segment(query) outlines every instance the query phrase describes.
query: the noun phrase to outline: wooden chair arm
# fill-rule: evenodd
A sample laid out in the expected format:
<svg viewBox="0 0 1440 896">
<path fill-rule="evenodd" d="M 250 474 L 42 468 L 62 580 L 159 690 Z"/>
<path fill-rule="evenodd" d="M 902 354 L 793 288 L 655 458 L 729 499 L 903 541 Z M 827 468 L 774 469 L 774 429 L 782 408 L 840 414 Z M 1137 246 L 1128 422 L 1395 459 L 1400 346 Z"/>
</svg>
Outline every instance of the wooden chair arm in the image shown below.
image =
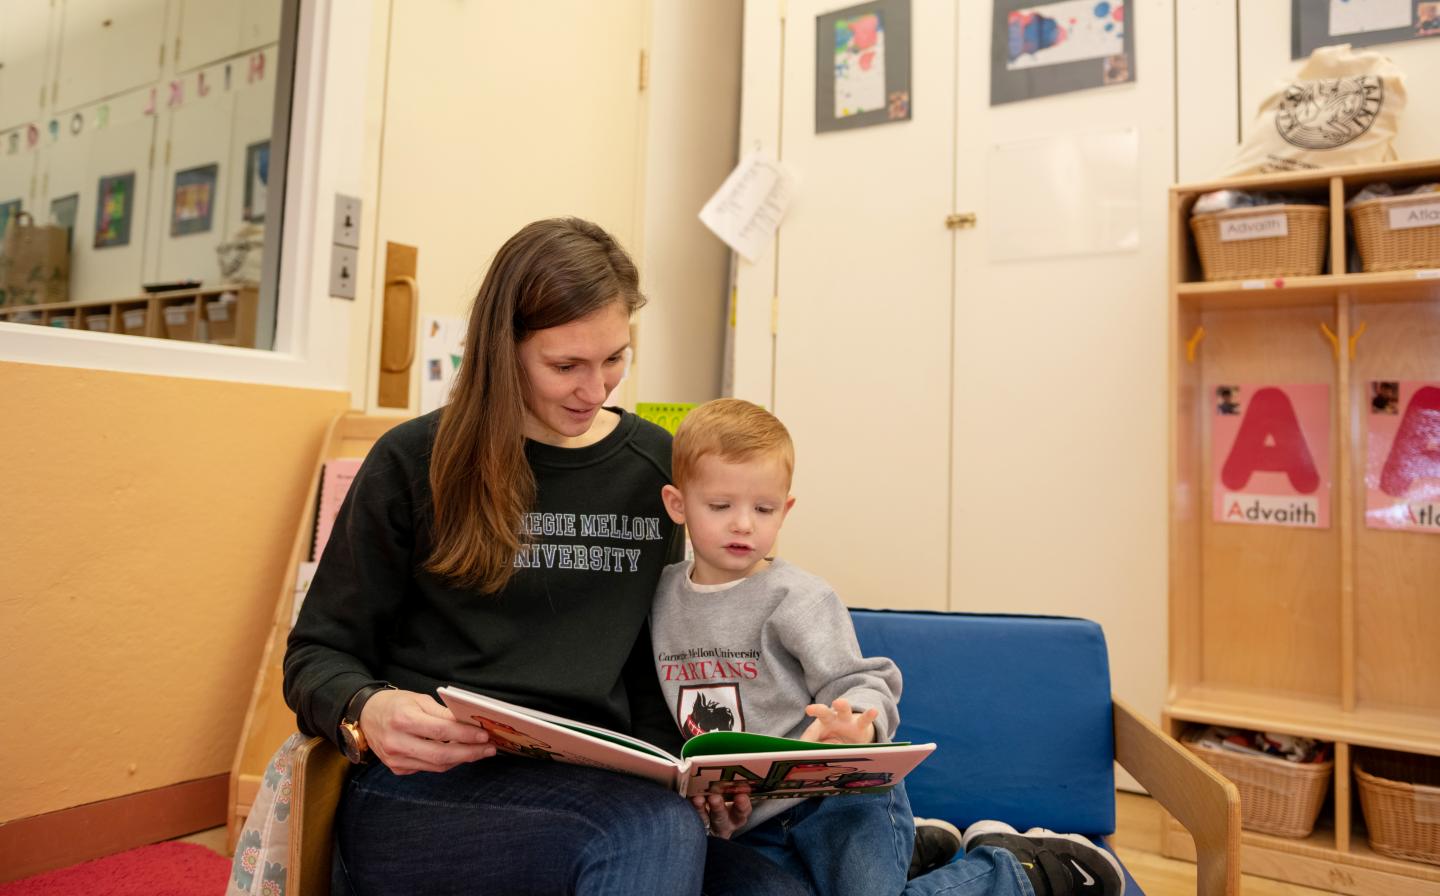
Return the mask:
<svg viewBox="0 0 1440 896">
<path fill-rule="evenodd" d="M 331 743 L 322 738 L 313 737 L 297 748 L 292 756 L 292 817 L 289 831 L 291 867 L 289 872 L 287 892 L 295 896 L 311 896 L 330 893 L 331 855 L 335 814 L 350 763 Z"/>
<path fill-rule="evenodd" d="M 1240 893 L 1240 800 L 1235 786 L 1118 698 L 1112 698 L 1116 759 L 1151 795 L 1190 832 L 1195 842 L 1197 858 L 1197 896 L 1235 896 Z"/>
</svg>

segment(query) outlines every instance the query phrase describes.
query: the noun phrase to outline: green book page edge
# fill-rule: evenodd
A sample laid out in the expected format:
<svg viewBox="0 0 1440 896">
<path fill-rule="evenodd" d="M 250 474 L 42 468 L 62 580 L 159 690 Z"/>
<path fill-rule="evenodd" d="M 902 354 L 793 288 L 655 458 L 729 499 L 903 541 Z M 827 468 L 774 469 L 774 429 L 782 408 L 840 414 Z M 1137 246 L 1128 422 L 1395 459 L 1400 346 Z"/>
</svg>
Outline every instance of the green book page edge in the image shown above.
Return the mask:
<svg viewBox="0 0 1440 896">
<path fill-rule="evenodd" d="M 698 735 L 685 742 L 680 757 L 687 759 L 698 756 L 775 752 L 792 752 L 833 749 L 854 752 L 860 749 L 885 748 L 909 746 L 908 742 L 871 743 L 867 744 L 821 743 L 742 732 L 717 731 Z"/>
</svg>

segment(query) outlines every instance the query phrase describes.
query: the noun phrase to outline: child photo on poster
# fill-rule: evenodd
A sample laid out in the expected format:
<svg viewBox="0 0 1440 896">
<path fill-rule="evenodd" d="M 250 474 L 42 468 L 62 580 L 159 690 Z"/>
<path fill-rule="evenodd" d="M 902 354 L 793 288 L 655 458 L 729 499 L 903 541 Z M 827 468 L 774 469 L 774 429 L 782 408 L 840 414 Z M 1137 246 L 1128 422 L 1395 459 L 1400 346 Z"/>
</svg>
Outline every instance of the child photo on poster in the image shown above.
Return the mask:
<svg viewBox="0 0 1440 896">
<path fill-rule="evenodd" d="M 1398 381 L 1371 381 L 1369 385 L 1369 401 L 1366 416 L 1366 524 L 1368 528 L 1391 529 L 1440 534 L 1440 382 Z"/>
<path fill-rule="evenodd" d="M 1331 459 L 1331 413 L 1329 384 L 1220 384 L 1212 387 L 1211 438 L 1211 473 L 1213 517 L 1215 522 L 1327 529 L 1330 521 Z"/>
</svg>

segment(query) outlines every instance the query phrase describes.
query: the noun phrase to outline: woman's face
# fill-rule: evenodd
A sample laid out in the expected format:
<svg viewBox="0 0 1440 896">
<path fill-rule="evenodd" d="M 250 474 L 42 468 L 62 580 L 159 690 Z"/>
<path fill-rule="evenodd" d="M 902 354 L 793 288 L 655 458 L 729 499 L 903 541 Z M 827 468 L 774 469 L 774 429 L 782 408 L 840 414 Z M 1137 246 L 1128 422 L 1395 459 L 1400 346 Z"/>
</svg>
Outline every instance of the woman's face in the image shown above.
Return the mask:
<svg viewBox="0 0 1440 896">
<path fill-rule="evenodd" d="M 526 408 L 524 430 L 526 437 L 545 443 L 564 446 L 589 432 L 605 399 L 621 379 L 625 368 L 625 353 L 630 343 L 629 316 L 623 303 L 618 300 L 589 315 L 560 326 L 533 332 L 517 347 L 522 376 L 523 397 Z"/>
</svg>

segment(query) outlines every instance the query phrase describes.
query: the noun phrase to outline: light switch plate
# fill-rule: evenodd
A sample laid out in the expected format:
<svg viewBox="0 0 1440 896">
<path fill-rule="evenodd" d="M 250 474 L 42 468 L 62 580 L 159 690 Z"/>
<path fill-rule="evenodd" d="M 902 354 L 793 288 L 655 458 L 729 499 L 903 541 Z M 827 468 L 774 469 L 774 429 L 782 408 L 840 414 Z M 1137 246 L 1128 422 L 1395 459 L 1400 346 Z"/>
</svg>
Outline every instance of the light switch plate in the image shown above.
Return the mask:
<svg viewBox="0 0 1440 896">
<path fill-rule="evenodd" d="M 361 213 L 361 202 L 358 198 L 337 193 L 336 198 L 333 243 L 352 248 L 358 248 Z"/>
<path fill-rule="evenodd" d="M 329 294 L 333 297 L 355 300 L 356 295 L 356 281 L 358 258 L 358 249 L 336 245 L 332 249 Z"/>
</svg>

